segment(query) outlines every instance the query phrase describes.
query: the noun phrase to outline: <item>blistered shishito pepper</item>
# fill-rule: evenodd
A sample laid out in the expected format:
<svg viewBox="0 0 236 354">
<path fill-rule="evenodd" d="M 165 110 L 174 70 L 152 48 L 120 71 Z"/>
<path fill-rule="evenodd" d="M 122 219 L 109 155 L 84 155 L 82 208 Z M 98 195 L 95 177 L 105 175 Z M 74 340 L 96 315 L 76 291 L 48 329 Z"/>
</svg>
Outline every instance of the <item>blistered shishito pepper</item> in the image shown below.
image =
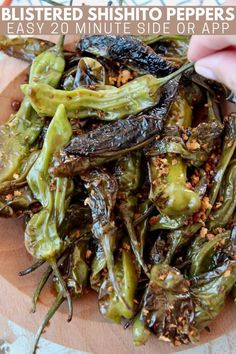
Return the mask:
<svg viewBox="0 0 236 354">
<path fill-rule="evenodd" d="M 70 297 L 65 287 L 63 280 L 60 276 L 56 263 L 56 257 L 62 251 L 63 245 L 63 241 L 60 237 L 58 230 L 64 219 L 66 210 L 69 204 L 73 189 L 73 181 L 65 178 L 51 178 L 48 172 L 49 167 L 54 153 L 69 141 L 72 133 L 71 125 L 67 119 L 65 109 L 63 105 L 59 105 L 56 113 L 48 128 L 41 153 L 27 176 L 27 180 L 35 198 L 41 203 L 42 209 L 31 218 L 28 223 L 25 232 L 25 244 L 28 251 L 31 255 L 38 259 L 42 259 L 47 261 L 61 281 L 64 287 L 64 295 L 68 300 L 70 314 L 69 318 L 72 318 L 72 307 Z"/>
<path fill-rule="evenodd" d="M 76 88 L 80 86 L 85 86 L 101 84 L 101 85 L 105 85 L 106 76 L 105 75 L 105 70 L 101 63 L 94 59 L 89 57 L 84 57 L 80 59 L 74 81 L 73 86 L 73 88 Z"/>
<path fill-rule="evenodd" d="M 20 188 L 26 186 L 27 182 L 26 177 L 29 171 L 39 155 L 40 151 L 36 150 L 31 153 L 30 154 L 25 160 L 23 160 L 19 170 L 19 174 L 16 174 L 14 179 L 3 182 L 0 185 L 0 195 L 5 195 L 9 193 L 11 193 Z"/>
<path fill-rule="evenodd" d="M 209 201 L 209 205 L 206 211 L 206 217 L 208 217 L 217 199 L 218 194 L 227 168 L 235 151 L 236 145 L 236 123 L 235 114 L 231 114 L 227 119 L 225 123 L 225 131 L 224 142 L 222 150 L 220 159 L 216 167 L 215 174 L 213 180 L 213 182 L 208 195 Z M 187 244 L 191 241 L 191 237 L 200 230 L 202 226 L 202 222 L 198 222 L 191 225 L 184 226 L 177 230 L 170 232 L 168 236 L 171 241 L 171 245 L 169 249 L 166 261 L 169 262 L 171 261 L 175 253 L 179 251 L 183 246 Z"/>
<path fill-rule="evenodd" d="M 199 237 L 194 241 L 189 250 L 189 255 L 188 255 L 190 262 L 191 260 L 190 275 L 192 277 L 197 276 L 213 269 L 217 266 L 217 256 L 226 248 L 230 241 L 230 232 L 226 231 L 215 236 L 211 241 L 206 238 L 201 238 Z"/>
<path fill-rule="evenodd" d="M 201 90 L 198 95 L 199 88 L 195 88 L 196 84 L 189 89 L 186 89 L 188 93 L 188 100 L 181 98 L 181 95 L 178 95 L 172 106 L 171 113 L 168 117 L 162 138 L 154 143 L 152 147 L 148 149 L 148 156 L 155 156 L 163 154 L 174 154 L 180 156 L 184 159 L 186 164 L 199 167 L 207 160 L 214 149 L 219 145 L 224 126 L 221 121 L 221 118 L 210 95 L 208 95 L 207 106 L 208 112 L 206 112 L 207 117 L 204 121 L 199 123 L 196 127 L 187 129 L 187 134 L 183 134 L 183 127 L 185 128 L 191 125 L 191 106 L 201 103 Z"/>
<path fill-rule="evenodd" d="M 141 155 L 139 152 L 135 152 L 119 159 L 116 165 L 116 176 L 118 181 L 119 187 L 119 208 L 122 218 L 127 229 L 129 235 L 132 248 L 139 263 L 147 275 L 150 273 L 142 258 L 140 245 L 139 245 L 135 228 L 133 224 L 134 220 L 134 216 L 137 209 L 137 198 L 135 194 L 140 184 L 141 178 Z"/>
<path fill-rule="evenodd" d="M 57 232 L 57 228 L 63 221 L 73 187 L 73 182 L 65 178 L 60 178 L 52 179 L 48 173 L 49 166 L 54 152 L 67 143 L 71 136 L 72 132 L 70 124 L 67 119 L 65 110 L 63 105 L 60 105 L 49 127 L 45 138 L 43 147 L 41 152 L 35 163 L 28 174 L 27 179 L 29 185 L 35 197 L 42 205 L 43 209 L 37 214 L 33 216 L 27 226 L 26 233 L 26 246 L 29 252 L 35 257 L 49 260 L 54 258 L 60 251 L 62 246 L 62 241 Z"/>
<path fill-rule="evenodd" d="M 176 67 L 157 53 L 150 47 L 135 37 L 127 36 L 115 36 L 111 35 L 109 36 L 95 35 L 93 36 L 88 36 L 81 39 L 77 46 L 77 48 L 86 53 L 90 53 L 98 57 L 103 57 L 109 60 L 114 61 L 132 68 L 141 73 L 148 73 L 160 77 L 167 75 L 174 71 Z"/>
<path fill-rule="evenodd" d="M 184 163 L 181 158 L 177 157 L 174 159 L 168 156 L 165 158 L 157 158 L 155 163 L 153 158 L 150 164 L 149 171 L 152 183 L 152 187 L 150 195 L 150 199 L 154 202 L 157 207 L 162 213 L 170 216 L 191 215 L 199 209 L 201 205 L 200 199 L 198 195 L 186 185 L 187 181 L 187 167 Z M 153 179 L 154 175 L 158 174 L 158 170 L 163 170 L 164 174 L 159 178 Z"/>
<path fill-rule="evenodd" d="M 33 60 L 40 54 L 48 49 L 54 45 L 52 42 L 47 41 L 37 38 L 26 38 L 22 37 L 8 38 L 7 36 L 1 35 L 0 38 L 0 51 L 2 51 L 8 55 L 11 56 L 24 60 L 31 62 Z"/>
<path fill-rule="evenodd" d="M 223 227 L 230 222 L 231 217 L 232 218 L 236 205 L 236 198 L 234 197 L 236 192 L 236 162 L 234 159 L 230 164 L 226 171 L 221 187 L 220 193 L 219 194 L 222 199 L 218 208 L 212 212 L 209 222 L 207 223 L 207 227 L 211 230 L 219 227 Z"/>
<path fill-rule="evenodd" d="M 148 340 L 151 333 L 146 327 L 144 321 L 141 320 L 140 316 L 141 314 L 139 313 L 135 320 L 133 324 L 133 329 L 132 327 L 133 333 L 133 342 L 135 346 L 138 346 L 145 345 Z"/>
<path fill-rule="evenodd" d="M 88 204 L 91 210 L 93 220 L 92 231 L 94 237 L 103 249 L 110 281 L 118 298 L 129 311 L 130 309 L 117 283 L 114 270 L 114 251 L 116 247 L 116 243 L 118 238 L 118 230 L 115 224 L 114 215 L 114 208 L 116 200 L 117 190 L 118 188 L 116 179 L 104 169 L 97 170 L 99 169 L 86 172 L 86 173 L 80 176 L 85 182 L 85 186 L 88 190 L 89 196 L 86 200 L 86 204 Z"/>
<path fill-rule="evenodd" d="M 98 292 L 100 288 L 102 281 L 102 272 L 106 267 L 107 262 L 106 261 L 106 256 L 103 248 L 101 244 L 98 242 L 95 249 L 95 253 L 91 266 L 90 285 L 92 289 Z"/>
<path fill-rule="evenodd" d="M 173 157 L 169 154 L 159 155 L 157 151 L 157 156 L 149 158 L 149 174 L 151 183 L 150 200 L 153 201 L 157 208 L 161 213 L 169 216 L 190 215 L 197 211 L 200 207 L 201 204 L 200 199 L 196 192 L 190 189 L 187 185 L 187 167 L 179 154 Z M 187 90 L 182 92 L 181 87 L 171 107 L 169 115 L 167 117 L 165 125 L 167 127 L 178 126 L 182 128 L 187 128 L 191 126 L 192 118 L 192 105 L 198 96 L 198 92 L 195 94 L 194 87 L 187 100 Z"/>
<path fill-rule="evenodd" d="M 106 318 L 116 322 L 120 323 L 122 318 L 130 319 L 133 315 L 135 294 L 137 286 L 137 272 L 135 262 L 130 251 L 122 249 L 120 256 L 115 265 L 114 272 L 116 279 L 118 285 L 126 302 L 129 306 L 129 309 L 118 299 L 114 290 L 111 286 L 112 285 L 109 277 L 105 277 L 99 291 L 99 308 L 102 315 Z"/>
<path fill-rule="evenodd" d="M 164 214 L 159 214 L 159 215 L 155 217 L 151 223 L 151 231 L 153 231 L 159 229 L 173 230 L 178 229 L 183 226 L 188 219 L 190 215 L 184 214 L 176 217 L 172 217 Z M 198 183 L 194 189 L 195 192 L 199 197 L 201 199 L 203 198 L 207 190 L 208 183 L 207 182 L 207 178 L 206 174 L 204 170 L 200 170 L 201 177 Z"/>
<path fill-rule="evenodd" d="M 191 280 L 191 295 L 193 300 L 195 304 L 195 312 L 194 319 L 196 328 L 200 331 L 207 327 L 221 312 L 225 304 L 226 298 L 229 293 L 232 289 L 235 283 L 236 271 L 236 265 L 235 260 L 229 260 L 229 259 L 220 266 L 209 272 L 203 274 L 196 277 Z"/>
<path fill-rule="evenodd" d="M 173 97 L 176 91 L 178 83 L 178 78 L 168 83 L 163 90 L 159 104 L 145 113 L 138 116 L 131 116 L 125 119 L 110 123 L 100 127 L 85 134 L 80 135 L 80 137 L 73 137 L 68 145 L 54 159 L 53 173 L 57 176 L 72 176 L 84 171 L 100 165 L 107 162 L 115 160 L 126 155 L 130 152 L 140 149 L 145 146 L 161 133 L 163 122 L 167 113 Z"/>
<path fill-rule="evenodd" d="M 174 344 L 179 343 L 187 343 L 193 339 L 197 334 L 194 322 L 194 304 L 190 292 L 189 282 L 177 269 L 164 264 L 160 264 L 152 266 L 150 282 L 145 292 L 142 310 L 141 313 L 141 321 L 143 321 L 146 327 L 156 335 L 159 339 L 168 341 Z"/>
<path fill-rule="evenodd" d="M 119 88 L 111 87 L 105 90 L 94 90 L 80 87 L 72 91 L 57 90 L 48 85 L 42 84 L 26 84 L 21 86 L 22 91 L 29 100 L 36 112 L 41 116 L 54 116 L 57 107 L 60 103 L 64 104 L 69 118 L 82 118 L 95 117 L 102 120 L 114 120 L 127 117 L 132 114 L 136 114 L 146 109 L 156 105 L 160 98 L 160 88 L 169 81 L 190 68 L 194 64 L 187 64 L 168 76 L 159 79 L 151 75 L 145 75 L 129 82 Z M 46 97 L 50 97 L 50 106 L 47 102 Z"/>
<path fill-rule="evenodd" d="M 44 124 L 44 119 L 40 119 L 33 109 L 29 101 L 26 97 L 22 103 L 19 111 L 8 120 L 4 125 L 0 126 L 0 151 L 1 155 L 0 160 L 0 184 L 5 181 L 12 179 L 14 173 L 17 173 L 23 160 L 29 153 L 29 149 L 39 135 Z M 39 82 L 53 87 L 57 87 L 65 67 L 65 61 L 63 55 L 63 38 L 61 38 L 58 44 L 44 52 L 34 59 L 30 70 L 29 83 Z"/>
</svg>

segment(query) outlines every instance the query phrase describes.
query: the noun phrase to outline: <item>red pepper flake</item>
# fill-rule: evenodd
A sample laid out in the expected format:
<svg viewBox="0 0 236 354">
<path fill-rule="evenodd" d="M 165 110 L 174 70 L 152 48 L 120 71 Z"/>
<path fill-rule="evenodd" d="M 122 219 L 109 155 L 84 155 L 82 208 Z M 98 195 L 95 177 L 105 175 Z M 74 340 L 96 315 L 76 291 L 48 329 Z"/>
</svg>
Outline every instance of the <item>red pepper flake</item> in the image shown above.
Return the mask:
<svg viewBox="0 0 236 354">
<path fill-rule="evenodd" d="M 159 216 L 154 216 L 150 218 L 149 223 L 150 225 L 154 225 L 158 222 Z"/>
</svg>

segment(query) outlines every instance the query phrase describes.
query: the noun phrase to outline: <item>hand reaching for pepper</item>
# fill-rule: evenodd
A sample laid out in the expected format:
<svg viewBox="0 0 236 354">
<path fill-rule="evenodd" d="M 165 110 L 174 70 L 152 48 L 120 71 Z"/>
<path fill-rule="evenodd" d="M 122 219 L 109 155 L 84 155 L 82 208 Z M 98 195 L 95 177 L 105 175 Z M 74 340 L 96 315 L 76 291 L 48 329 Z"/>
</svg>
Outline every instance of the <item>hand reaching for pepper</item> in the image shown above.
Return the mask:
<svg viewBox="0 0 236 354">
<path fill-rule="evenodd" d="M 190 42 L 190 45 L 188 53 L 188 57 L 190 61 L 196 62 L 195 67 L 196 71 L 200 74 L 210 79 L 216 80 L 224 84 L 236 94 L 236 74 L 235 76 L 236 68 L 236 35 L 211 35 L 213 36 L 205 35 L 200 36 L 193 36 Z M 236 0 L 232 0 L 226 3 L 227 6 L 236 6 Z"/>
</svg>

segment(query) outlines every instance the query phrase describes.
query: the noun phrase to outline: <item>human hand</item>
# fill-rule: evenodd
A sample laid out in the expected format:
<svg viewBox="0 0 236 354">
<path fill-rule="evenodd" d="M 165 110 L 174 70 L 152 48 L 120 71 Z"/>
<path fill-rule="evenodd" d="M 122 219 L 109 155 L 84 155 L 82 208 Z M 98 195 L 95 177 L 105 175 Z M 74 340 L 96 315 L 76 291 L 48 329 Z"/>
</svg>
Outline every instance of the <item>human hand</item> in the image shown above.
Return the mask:
<svg viewBox="0 0 236 354">
<path fill-rule="evenodd" d="M 199 36 L 196 35 L 191 38 L 188 54 L 188 57 L 190 61 L 196 62 L 195 66 L 195 70 L 201 75 L 206 77 L 220 82 L 224 84 L 236 94 L 236 35 L 203 35 Z M 232 0 L 226 4 L 229 5 L 236 5 L 236 0 Z"/>
</svg>

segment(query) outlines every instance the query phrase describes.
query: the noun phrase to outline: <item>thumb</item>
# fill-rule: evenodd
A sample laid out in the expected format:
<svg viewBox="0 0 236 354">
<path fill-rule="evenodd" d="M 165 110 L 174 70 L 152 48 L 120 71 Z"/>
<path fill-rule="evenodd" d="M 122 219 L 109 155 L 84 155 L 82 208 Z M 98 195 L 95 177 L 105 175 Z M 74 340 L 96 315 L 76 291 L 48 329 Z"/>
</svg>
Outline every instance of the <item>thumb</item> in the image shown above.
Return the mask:
<svg viewBox="0 0 236 354">
<path fill-rule="evenodd" d="M 236 50 L 227 50 L 218 52 L 211 55 L 203 58 L 199 60 L 195 63 L 195 69 L 197 73 L 207 78 L 218 81 L 224 84 L 231 90 L 236 94 Z"/>
</svg>

